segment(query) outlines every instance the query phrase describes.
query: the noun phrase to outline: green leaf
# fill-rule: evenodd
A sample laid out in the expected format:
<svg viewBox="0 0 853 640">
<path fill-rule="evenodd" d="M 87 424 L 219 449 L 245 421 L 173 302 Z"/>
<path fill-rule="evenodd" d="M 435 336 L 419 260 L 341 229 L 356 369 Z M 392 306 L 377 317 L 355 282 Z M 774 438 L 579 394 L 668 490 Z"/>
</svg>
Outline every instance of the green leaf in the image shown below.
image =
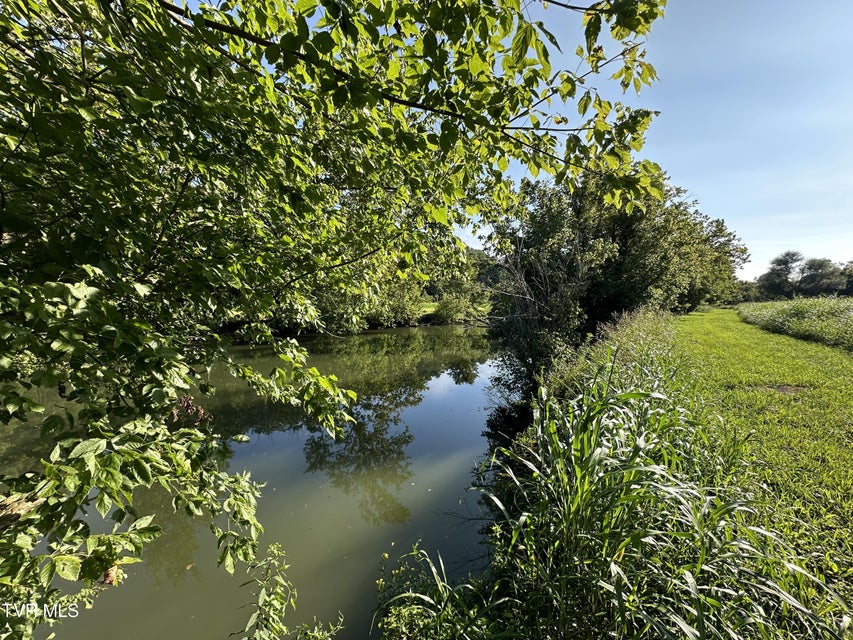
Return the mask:
<svg viewBox="0 0 853 640">
<path fill-rule="evenodd" d="M 511 58 L 513 63 L 516 68 L 522 66 L 534 35 L 532 28 L 528 23 L 522 22 L 519 26 L 516 32 L 511 45 Z"/>
<path fill-rule="evenodd" d="M 129 531 L 135 531 L 140 529 L 149 527 L 154 518 L 154 514 L 151 515 L 143 516 L 134 521 L 130 527 L 129 526 Z"/>
<path fill-rule="evenodd" d="M 83 117 L 87 122 L 91 122 L 97 119 L 98 115 L 95 110 L 89 107 L 81 107 L 77 110 Z"/>
<path fill-rule="evenodd" d="M 110 510 L 112 505 L 112 501 L 109 497 L 105 492 L 101 491 L 98 495 L 96 499 L 96 508 L 102 517 L 106 517 Z"/>
<path fill-rule="evenodd" d="M 69 454 L 69 459 L 73 459 L 82 457 L 88 454 L 97 455 L 105 450 L 107 443 L 106 439 L 91 439 L 82 441 L 75 446 Z"/>
<path fill-rule="evenodd" d="M 56 572 L 56 565 L 52 558 L 45 562 L 44 562 L 39 572 L 39 581 L 41 585 L 45 589 L 49 587 Z"/>
<path fill-rule="evenodd" d="M 433 206 L 428 208 L 428 214 L 430 219 L 440 224 L 444 225 L 448 225 L 449 223 L 446 209 L 439 207 L 435 207 Z"/>
<path fill-rule="evenodd" d="M 295 9 L 297 13 L 306 17 L 311 17 L 314 13 L 318 5 L 317 0 L 298 0 L 296 4 Z"/>
<path fill-rule="evenodd" d="M 149 285 L 137 282 L 134 282 L 133 285 L 134 288 L 140 297 L 145 297 L 149 295 L 153 288 Z"/>
<path fill-rule="evenodd" d="M 441 124 L 441 131 L 439 139 L 439 146 L 442 151 L 447 152 L 454 146 L 459 136 L 458 130 L 454 124 L 444 119 Z"/>
<path fill-rule="evenodd" d="M 433 59 L 436 55 L 438 50 L 438 42 L 435 33 L 429 29 L 423 36 L 423 55 L 427 58 Z"/>
<path fill-rule="evenodd" d="M 586 50 L 591 53 L 597 44 L 601 29 L 602 23 L 601 14 L 597 12 L 589 12 L 584 15 L 585 28 Z"/>
<path fill-rule="evenodd" d="M 61 555 L 54 557 L 53 561 L 55 568 L 56 574 L 65 579 L 71 581 L 76 581 L 78 578 L 82 562 L 79 557 L 71 555 Z"/>
<path fill-rule="evenodd" d="M 577 105 L 579 115 L 585 115 L 587 112 L 592 102 L 592 96 L 590 91 L 586 91 L 583 95 L 579 100 Z"/>
<path fill-rule="evenodd" d="M 335 46 L 334 40 L 329 32 L 322 31 L 315 34 L 311 41 L 312 43 L 319 53 L 326 55 L 330 54 L 334 50 Z"/>
<path fill-rule="evenodd" d="M 132 468 L 136 476 L 141 482 L 147 486 L 151 484 L 153 478 L 148 464 L 146 464 L 142 459 L 134 459 L 132 463 Z"/>
</svg>

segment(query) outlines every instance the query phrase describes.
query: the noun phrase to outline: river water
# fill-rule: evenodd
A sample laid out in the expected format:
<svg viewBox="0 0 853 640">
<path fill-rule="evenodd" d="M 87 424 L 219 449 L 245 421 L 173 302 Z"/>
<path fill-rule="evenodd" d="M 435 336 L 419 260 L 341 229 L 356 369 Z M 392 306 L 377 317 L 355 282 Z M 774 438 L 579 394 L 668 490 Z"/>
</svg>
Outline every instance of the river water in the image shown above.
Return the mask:
<svg viewBox="0 0 853 640">
<path fill-rule="evenodd" d="M 482 434 L 489 404 L 487 388 L 493 368 L 483 331 L 452 326 L 371 332 L 343 339 L 310 339 L 311 365 L 338 376 L 340 385 L 360 394 L 353 414 L 357 419 L 338 443 L 314 428 L 296 411 L 263 403 L 235 380 L 218 379 L 216 395 L 205 403 L 222 431 L 248 433 L 251 442 L 235 445 L 228 469 L 233 472 L 247 469 L 255 480 L 266 483 L 258 512 L 265 529 L 261 548 L 278 541 L 287 552 L 288 576 L 298 591 L 297 607 L 288 622 L 337 621 L 340 612 L 345 629 L 335 637 L 346 640 L 378 637 L 376 629 L 370 634 L 382 553 L 389 553 L 392 562 L 418 542 L 435 560 L 439 552 L 450 574 L 461 576 L 482 566 L 485 550 L 480 544 L 477 495 L 465 489 L 472 483 L 472 471 L 485 455 L 488 444 Z M 204 520 L 172 512 L 168 496 L 158 490 L 139 493 L 136 506 L 141 513 L 153 513 L 166 532 L 145 550 L 143 563 L 127 566 L 128 577 L 120 587 L 107 589 L 90 609 L 54 628 L 59 640 L 102 638 L 134 640 L 165 638 L 212 640 L 242 629 L 251 611 L 249 590 L 238 586 L 248 578 L 239 567 L 234 577 L 215 567 L 215 540 Z M 278 360 L 264 350 L 241 350 L 238 358 L 267 373 Z"/>
</svg>

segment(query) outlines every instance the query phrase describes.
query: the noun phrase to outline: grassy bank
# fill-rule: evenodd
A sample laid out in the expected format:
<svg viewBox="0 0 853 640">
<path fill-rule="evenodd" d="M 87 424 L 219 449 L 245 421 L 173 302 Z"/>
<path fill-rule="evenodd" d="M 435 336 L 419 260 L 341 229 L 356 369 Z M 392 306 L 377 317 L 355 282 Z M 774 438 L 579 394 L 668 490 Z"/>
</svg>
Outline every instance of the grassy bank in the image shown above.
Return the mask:
<svg viewBox="0 0 853 640">
<path fill-rule="evenodd" d="M 819 582 L 806 575 L 804 563 L 782 537 L 766 528 L 771 508 L 760 493 L 735 483 L 744 476 L 742 441 L 717 425 L 696 395 L 673 343 L 671 322 L 659 316 L 637 315 L 608 330 L 596 344 L 557 364 L 535 404 L 533 424 L 509 448 L 498 448 L 481 473 L 479 488 L 495 519 L 488 528 L 493 556 L 489 570 L 464 584 L 449 584 L 438 561 L 416 552 L 411 568 L 399 568 L 380 584 L 384 601 L 383 638 L 533 638 L 548 640 L 613 638 L 639 640 L 666 638 L 837 638 L 841 609 Z"/>
<path fill-rule="evenodd" d="M 742 304 L 737 308 L 742 320 L 767 330 L 833 346 L 841 347 L 853 352 L 853 298 L 823 297 L 825 298 L 799 298 L 792 300 Z"/>
<path fill-rule="evenodd" d="M 694 375 L 698 390 L 729 427 L 749 436 L 746 450 L 752 478 L 742 478 L 741 483 L 755 481 L 765 484 L 778 502 L 775 524 L 786 528 L 787 537 L 794 539 L 801 552 L 810 554 L 810 566 L 824 572 L 828 580 L 849 598 L 853 595 L 853 402 L 853 358 L 846 351 L 767 332 L 743 322 L 733 310 L 715 310 L 704 313 L 695 313 L 677 320 L 676 346 L 695 362 Z"/>
</svg>

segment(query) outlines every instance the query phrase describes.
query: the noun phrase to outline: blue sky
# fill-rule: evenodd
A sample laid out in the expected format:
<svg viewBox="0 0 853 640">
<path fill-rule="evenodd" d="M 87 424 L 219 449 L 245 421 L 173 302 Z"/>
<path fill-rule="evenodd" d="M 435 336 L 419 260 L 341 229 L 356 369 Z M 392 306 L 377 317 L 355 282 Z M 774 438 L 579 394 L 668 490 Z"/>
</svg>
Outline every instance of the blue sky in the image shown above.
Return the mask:
<svg viewBox="0 0 853 640">
<path fill-rule="evenodd" d="M 779 0 L 670 0 L 663 20 L 655 24 L 647 42 L 647 60 L 654 65 L 661 80 L 642 91 L 637 103 L 662 112 L 652 125 L 642 156 L 658 162 L 676 185 L 686 188 L 704 214 L 725 220 L 728 227 L 742 238 L 753 257 L 739 275 L 750 280 L 766 270 L 771 259 L 787 249 L 799 250 L 807 257 L 825 257 L 837 261 L 853 260 L 853 2 L 846 0 L 813 3 Z M 553 6 L 542 15 L 549 29 L 568 20 Z M 566 41 L 577 42 L 577 32 L 566 33 Z"/>
</svg>

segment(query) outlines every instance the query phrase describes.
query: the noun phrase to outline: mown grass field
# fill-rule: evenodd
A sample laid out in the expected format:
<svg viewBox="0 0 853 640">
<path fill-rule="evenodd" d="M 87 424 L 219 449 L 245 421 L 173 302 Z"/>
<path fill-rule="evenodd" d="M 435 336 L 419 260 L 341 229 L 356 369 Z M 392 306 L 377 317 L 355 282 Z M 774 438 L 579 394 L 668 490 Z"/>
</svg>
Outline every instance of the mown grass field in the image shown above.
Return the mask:
<svg viewBox="0 0 853 640">
<path fill-rule="evenodd" d="M 777 522 L 796 542 L 802 554 L 811 554 L 811 562 L 850 600 L 853 593 L 853 357 L 844 350 L 768 332 L 742 321 L 735 310 L 714 310 L 689 315 L 676 321 L 676 345 L 693 363 L 693 374 L 698 390 L 709 404 L 709 409 L 720 414 L 728 427 L 750 435 L 747 452 L 752 480 L 766 485 L 779 502 Z M 800 519 L 801 523 L 791 520 L 790 515 Z"/>
<path fill-rule="evenodd" d="M 788 300 L 742 304 L 737 308 L 742 319 L 751 324 L 755 324 L 766 330 L 843 348 L 853 352 L 853 298 L 824 297 L 820 298 L 799 298 Z"/>
</svg>

